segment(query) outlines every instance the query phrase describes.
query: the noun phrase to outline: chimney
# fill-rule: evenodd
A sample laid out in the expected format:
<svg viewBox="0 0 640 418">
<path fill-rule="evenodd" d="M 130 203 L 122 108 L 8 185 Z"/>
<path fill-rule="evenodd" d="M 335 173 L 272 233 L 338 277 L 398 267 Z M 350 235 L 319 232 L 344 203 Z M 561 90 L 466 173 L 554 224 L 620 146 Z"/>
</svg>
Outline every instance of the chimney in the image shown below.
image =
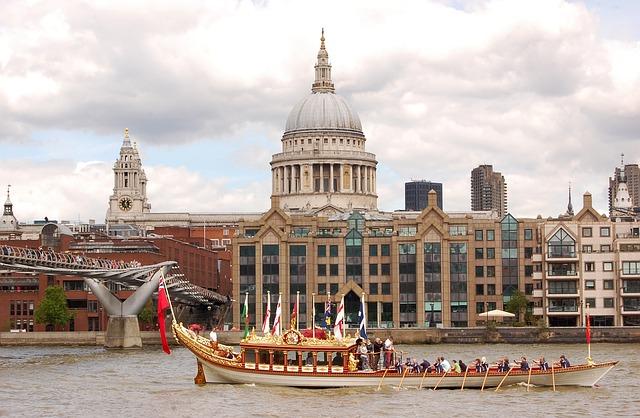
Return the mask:
<svg viewBox="0 0 640 418">
<path fill-rule="evenodd" d="M 588 191 L 584 193 L 583 198 L 583 208 L 592 208 L 592 196 Z"/>
<path fill-rule="evenodd" d="M 436 207 L 437 205 L 437 192 L 434 190 L 432 189 L 428 192 L 427 207 Z"/>
</svg>

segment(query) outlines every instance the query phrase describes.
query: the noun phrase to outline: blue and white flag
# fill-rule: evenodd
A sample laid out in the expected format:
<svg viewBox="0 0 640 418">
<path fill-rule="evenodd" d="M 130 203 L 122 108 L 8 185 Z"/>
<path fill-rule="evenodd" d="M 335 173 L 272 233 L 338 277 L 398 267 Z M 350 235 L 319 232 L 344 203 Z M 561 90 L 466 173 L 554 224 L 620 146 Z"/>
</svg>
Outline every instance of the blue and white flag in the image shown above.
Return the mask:
<svg viewBox="0 0 640 418">
<path fill-rule="evenodd" d="M 361 299 L 361 303 L 360 308 L 358 313 L 359 325 L 359 336 L 364 339 L 368 339 L 367 333 L 366 330 L 366 318 L 365 307 L 364 294 L 363 292 Z"/>
<path fill-rule="evenodd" d="M 329 299 L 325 304 L 324 324 L 326 330 L 330 327 L 331 319 L 331 302 Z"/>
</svg>

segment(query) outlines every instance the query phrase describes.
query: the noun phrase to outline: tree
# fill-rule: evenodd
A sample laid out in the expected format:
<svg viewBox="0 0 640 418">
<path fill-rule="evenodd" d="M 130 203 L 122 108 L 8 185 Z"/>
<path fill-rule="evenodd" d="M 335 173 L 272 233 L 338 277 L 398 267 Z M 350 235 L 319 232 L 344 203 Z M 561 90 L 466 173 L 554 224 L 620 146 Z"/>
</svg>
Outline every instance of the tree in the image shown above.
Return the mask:
<svg viewBox="0 0 640 418">
<path fill-rule="evenodd" d="M 63 288 L 59 286 L 53 286 L 46 289 L 44 298 L 35 311 L 35 319 L 37 323 L 44 324 L 50 324 L 54 326 L 65 326 L 73 317 L 73 315 L 68 308 L 65 294 Z"/>
<path fill-rule="evenodd" d="M 521 314 L 527 309 L 528 305 L 528 301 L 524 293 L 519 290 L 517 290 L 511 297 L 509 301 L 506 306 L 506 311 L 516 314 L 518 322 L 520 322 Z"/>
<path fill-rule="evenodd" d="M 138 314 L 138 318 L 141 323 L 147 325 L 152 324 L 154 316 L 154 311 L 152 303 L 150 299 L 145 305 L 141 312 Z"/>
</svg>

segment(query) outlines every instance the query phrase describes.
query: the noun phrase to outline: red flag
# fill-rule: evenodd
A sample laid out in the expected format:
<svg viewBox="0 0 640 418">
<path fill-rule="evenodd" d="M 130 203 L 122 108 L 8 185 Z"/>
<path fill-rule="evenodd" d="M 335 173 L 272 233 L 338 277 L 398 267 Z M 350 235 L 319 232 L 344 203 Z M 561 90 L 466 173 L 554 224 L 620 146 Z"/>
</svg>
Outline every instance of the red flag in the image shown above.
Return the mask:
<svg viewBox="0 0 640 418">
<path fill-rule="evenodd" d="M 290 329 L 296 329 L 297 319 L 298 306 L 297 301 L 294 305 L 294 307 L 291 315 L 290 324 Z"/>
<path fill-rule="evenodd" d="M 164 280 L 161 278 L 158 290 L 158 320 L 160 335 L 163 351 L 168 354 L 172 353 L 167 342 L 165 323 L 164 310 L 170 307 L 164 284 Z"/>
<path fill-rule="evenodd" d="M 586 340 L 587 344 L 590 344 L 591 338 L 590 321 L 590 317 L 588 313 L 586 315 Z"/>
</svg>

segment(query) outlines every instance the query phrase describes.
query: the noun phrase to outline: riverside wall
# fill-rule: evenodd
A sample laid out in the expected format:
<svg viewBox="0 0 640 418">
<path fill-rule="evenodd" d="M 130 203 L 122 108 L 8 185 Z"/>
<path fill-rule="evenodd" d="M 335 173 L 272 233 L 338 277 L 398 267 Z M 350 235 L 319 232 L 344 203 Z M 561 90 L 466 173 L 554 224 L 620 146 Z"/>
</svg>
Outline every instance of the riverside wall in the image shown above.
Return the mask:
<svg viewBox="0 0 640 418">
<path fill-rule="evenodd" d="M 396 344 L 478 344 L 497 343 L 520 344 L 547 343 L 585 343 L 585 329 L 572 327 L 545 328 L 529 327 L 504 327 L 479 328 L 431 328 L 427 329 L 405 328 L 368 329 L 369 338 L 379 337 L 383 339 L 392 336 Z M 0 332 L 0 346 L 47 346 L 103 346 L 105 342 L 105 332 L 92 332 L 36 332 L 20 333 Z M 640 327 L 596 327 L 591 330 L 593 343 L 640 343 Z M 243 332 L 235 331 L 218 331 L 218 340 L 223 343 L 234 345 L 239 344 Z M 160 337 L 157 331 L 141 331 L 143 346 L 160 345 Z M 176 344 L 172 335 L 166 334 L 170 344 Z M 356 329 L 348 329 L 347 333 L 353 335 Z"/>
</svg>

